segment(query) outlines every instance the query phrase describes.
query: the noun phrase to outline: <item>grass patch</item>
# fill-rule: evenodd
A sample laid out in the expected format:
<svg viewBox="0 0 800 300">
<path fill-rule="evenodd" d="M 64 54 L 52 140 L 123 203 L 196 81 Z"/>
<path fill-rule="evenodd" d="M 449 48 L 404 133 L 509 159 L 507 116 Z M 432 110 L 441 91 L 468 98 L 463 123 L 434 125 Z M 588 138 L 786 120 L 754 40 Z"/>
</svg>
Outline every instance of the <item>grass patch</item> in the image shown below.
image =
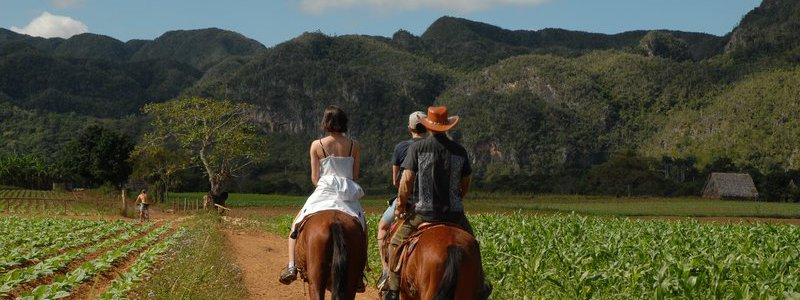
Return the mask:
<svg viewBox="0 0 800 300">
<path fill-rule="evenodd" d="M 625 197 L 562 195 L 519 195 L 472 193 L 465 200 L 466 210 L 471 213 L 491 213 L 495 212 L 508 213 L 518 212 L 527 213 L 548 213 L 557 212 L 607 216 L 668 216 L 691 217 L 760 217 L 783 218 L 800 218 L 800 203 L 793 203 L 717 200 L 694 197 L 668 198 L 656 197 Z M 287 208 L 300 209 L 308 196 L 267 195 L 261 194 L 231 194 L 226 205 L 233 208 L 257 207 L 262 208 Z M 387 195 L 369 195 L 359 201 L 368 213 L 381 213 L 386 206 Z M 180 201 L 184 198 L 191 199 L 202 198 L 203 193 L 172 193 L 172 201 Z"/>
<path fill-rule="evenodd" d="M 760 217 L 783 218 L 800 218 L 800 203 L 763 202 L 755 201 L 735 201 L 708 199 L 696 197 L 669 198 L 651 197 L 625 197 L 552 195 L 513 197 L 509 196 L 495 197 L 487 195 L 482 197 L 468 199 L 465 203 L 468 210 L 472 212 L 499 212 L 520 211 L 525 213 L 550 212 L 577 213 L 587 215 L 616 216 L 670 216 L 693 217 Z"/>
<path fill-rule="evenodd" d="M 225 205 L 230 208 L 252 207 L 271 208 L 295 208 L 300 209 L 309 196 L 288 195 L 258 194 L 230 193 Z M 188 193 L 170 193 L 169 198 L 166 202 L 166 208 L 173 203 L 179 204 L 186 200 L 193 204 L 199 199 L 202 199 L 205 193 L 199 192 L 190 192 Z M 368 196 L 360 200 L 364 208 L 374 209 L 385 208 L 389 196 L 379 195 L 374 196 Z"/>
<path fill-rule="evenodd" d="M 179 240 L 176 247 L 170 251 L 172 260 L 167 263 L 140 287 L 136 288 L 132 294 L 134 298 L 177 299 L 247 299 L 247 291 L 243 281 L 241 271 L 234 263 L 225 247 L 224 236 L 216 230 L 220 224 L 219 217 L 207 214 L 199 214 L 183 223 L 189 228 L 187 234 Z"/>
</svg>

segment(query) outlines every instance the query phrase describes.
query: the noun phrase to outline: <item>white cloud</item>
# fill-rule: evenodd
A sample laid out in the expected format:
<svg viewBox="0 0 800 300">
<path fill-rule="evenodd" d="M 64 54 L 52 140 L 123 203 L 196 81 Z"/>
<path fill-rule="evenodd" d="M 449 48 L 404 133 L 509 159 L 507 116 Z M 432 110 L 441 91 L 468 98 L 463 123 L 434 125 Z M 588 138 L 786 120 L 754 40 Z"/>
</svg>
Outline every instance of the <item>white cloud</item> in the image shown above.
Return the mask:
<svg viewBox="0 0 800 300">
<path fill-rule="evenodd" d="M 12 25 L 11 30 L 18 33 L 48 38 L 55 37 L 68 38 L 77 34 L 88 32 L 88 26 L 77 20 L 64 16 L 53 15 L 48 12 L 43 12 L 41 15 L 33 19 L 27 26 L 20 28 L 13 26 Z"/>
<path fill-rule="evenodd" d="M 75 6 L 85 1 L 83 0 L 52 0 L 52 4 L 60 8 L 64 8 L 68 7 Z"/>
<path fill-rule="evenodd" d="M 333 8 L 349 8 L 359 6 L 367 6 L 380 11 L 403 10 L 412 10 L 422 8 L 429 8 L 460 12 L 469 12 L 483 10 L 495 6 L 506 6 L 510 5 L 525 6 L 540 5 L 550 0 L 301 0 L 301 6 L 302 10 L 308 13 L 317 14 L 323 13 L 325 10 Z"/>
</svg>

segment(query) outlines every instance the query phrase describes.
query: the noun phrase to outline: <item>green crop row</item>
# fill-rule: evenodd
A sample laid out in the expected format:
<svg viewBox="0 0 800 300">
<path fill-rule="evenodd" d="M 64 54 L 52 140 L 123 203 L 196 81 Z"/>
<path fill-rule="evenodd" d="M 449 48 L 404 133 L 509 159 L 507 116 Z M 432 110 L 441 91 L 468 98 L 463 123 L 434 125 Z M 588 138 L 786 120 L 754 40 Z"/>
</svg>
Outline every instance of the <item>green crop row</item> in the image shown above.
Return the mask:
<svg viewBox="0 0 800 300">
<path fill-rule="evenodd" d="M 56 238 L 69 232 L 102 225 L 104 221 L 82 220 L 73 220 L 46 218 L 21 218 L 12 216 L 0 218 L 0 247 L 7 249 L 24 244 L 39 241 L 50 238 Z M 50 233 L 47 235 L 41 235 L 45 232 Z"/>
<path fill-rule="evenodd" d="M 158 240 L 159 236 L 163 234 L 169 229 L 170 225 L 166 224 L 149 233 L 144 237 L 104 253 L 99 257 L 91 261 L 84 263 L 74 270 L 65 275 L 56 277 L 53 283 L 46 285 L 41 285 L 28 292 L 24 292 L 20 298 L 24 300 L 45 299 L 56 299 L 65 297 L 69 295 L 72 289 L 81 283 L 96 276 L 102 272 L 110 269 L 113 265 L 133 252 L 143 248 Z"/>
<path fill-rule="evenodd" d="M 584 217 L 573 215 L 539 216 L 483 214 L 469 216 L 480 240 L 484 267 L 489 279 L 494 285 L 494 299 L 580 299 L 595 298 L 606 299 L 655 298 L 720 299 L 785 298 L 800 297 L 800 228 L 796 226 L 769 224 L 711 224 L 692 221 L 635 221 L 623 218 Z"/>
<path fill-rule="evenodd" d="M 68 266 L 71 262 L 81 258 L 86 255 L 103 249 L 118 243 L 126 241 L 145 231 L 151 227 L 153 223 L 147 223 L 142 226 L 135 223 L 115 222 L 109 222 L 110 230 L 123 232 L 122 234 L 113 238 L 107 239 L 88 247 L 69 250 L 62 254 L 44 260 L 32 266 L 12 270 L 0 276 L 0 297 L 5 296 L 15 288 L 23 284 L 34 280 L 41 277 L 50 275 Z M 35 232 L 27 232 L 26 235 L 33 235 L 38 234 Z M 52 219 L 55 220 L 69 220 L 67 219 Z M 117 227 L 120 229 L 113 229 Z"/>
<path fill-rule="evenodd" d="M 120 275 L 120 277 L 113 281 L 111 286 L 99 299 L 125 299 L 129 290 L 137 283 L 143 279 L 158 261 L 162 254 L 173 248 L 179 239 L 186 234 L 186 228 L 181 228 L 171 236 L 160 243 L 149 248 L 140 254 L 135 262 L 130 268 Z"/>
<path fill-rule="evenodd" d="M 655 299 L 674 298 L 697 299 L 739 299 L 800 298 L 800 227 L 791 225 L 760 223 L 751 224 L 739 223 L 724 224 L 689 221 L 638 221 L 625 218 L 589 217 L 574 215 L 531 216 L 522 214 L 482 214 L 468 215 L 481 246 L 482 262 L 488 279 L 494 286 L 493 299 Z M 292 215 L 263 218 L 265 229 L 283 236 L 287 235 Z M 369 265 L 372 270 L 367 277 L 376 278 L 380 273 L 380 266 L 374 240 L 370 240 Z M 376 223 L 376 215 L 367 219 L 371 237 Z"/>
<path fill-rule="evenodd" d="M 62 198 L 67 197 L 65 193 L 51 191 L 35 190 L 0 190 L 0 198 L 25 198 L 48 199 L 58 199 Z"/>
<path fill-rule="evenodd" d="M 66 234 L 60 234 L 56 232 L 45 231 L 34 234 L 41 239 L 19 245 L 0 254 L 0 273 L 11 267 L 33 260 L 52 255 L 69 248 L 89 243 L 98 240 L 114 233 L 114 228 L 95 226 L 76 231 Z"/>
</svg>

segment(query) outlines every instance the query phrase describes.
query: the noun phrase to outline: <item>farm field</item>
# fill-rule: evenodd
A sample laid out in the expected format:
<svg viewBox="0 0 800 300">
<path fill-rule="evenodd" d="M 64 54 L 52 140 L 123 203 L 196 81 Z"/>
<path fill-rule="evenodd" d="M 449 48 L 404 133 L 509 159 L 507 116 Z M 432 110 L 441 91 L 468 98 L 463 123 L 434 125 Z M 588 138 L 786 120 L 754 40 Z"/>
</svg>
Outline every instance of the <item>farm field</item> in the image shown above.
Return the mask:
<svg viewBox="0 0 800 300">
<path fill-rule="evenodd" d="M 718 200 L 695 197 L 677 198 L 641 197 L 580 196 L 564 195 L 501 195 L 476 193 L 469 195 L 465 201 L 466 209 L 470 212 L 499 212 L 510 213 L 514 212 L 531 213 L 575 213 L 587 215 L 618 216 L 667 216 L 690 217 L 751 217 L 774 218 L 800 218 L 800 203 L 790 203 Z M 252 207 L 275 208 L 301 208 L 307 196 L 272 195 L 258 194 L 241 194 L 231 193 L 226 203 L 227 207 L 242 208 Z M 362 206 L 369 212 L 377 213 L 385 209 L 388 196 L 368 196 L 361 200 Z M 204 193 L 171 193 L 171 199 L 201 199 Z"/>
<path fill-rule="evenodd" d="M 0 239 L 0 247 L 8 250 L 3 252 L 0 258 L 0 297 L 7 298 L 36 299 L 51 299 L 67 297 L 83 297 L 88 292 L 99 287 L 109 295 L 122 295 L 131 289 L 132 284 L 148 272 L 156 257 L 160 255 L 184 233 L 185 229 L 174 226 L 172 222 L 150 222 L 141 224 L 134 222 L 56 218 L 35 218 L 3 217 L 0 221 L 3 232 Z M 92 286 L 84 284 L 104 274 L 109 282 L 96 281 Z M 130 259 L 135 259 L 135 263 L 128 265 L 122 263 Z"/>
<path fill-rule="evenodd" d="M 486 274 L 495 287 L 492 299 L 574 299 L 578 298 L 617 299 L 798 298 L 800 292 L 800 227 L 779 222 L 796 223 L 799 204 L 708 200 L 703 199 L 621 198 L 571 196 L 505 196 L 478 194 L 467 203 L 470 219 L 480 242 Z M 97 207 L 91 216 L 45 218 L 35 213 L 35 209 L 15 210 L 0 217 L 0 249 L 11 249 L 0 254 L 0 298 L 47 299 L 64 296 L 70 299 L 96 298 L 107 299 L 129 298 L 242 299 L 303 298 L 305 292 L 302 283 L 285 286 L 276 282 L 277 274 L 285 264 L 285 241 L 291 219 L 306 198 L 302 196 L 231 194 L 227 205 L 233 209 L 227 217 L 195 212 L 159 213 L 153 223 L 103 220 L 108 211 Z M 374 286 L 381 271 L 374 235 L 379 213 L 385 204 L 384 199 L 365 199 L 370 237 L 368 284 Z M 682 218 L 675 220 L 670 216 L 725 217 L 725 223 L 711 223 Z M 202 193 L 174 193 L 173 199 L 200 197 Z M 371 288 L 356 299 L 375 299 L 378 292 Z M 767 216 L 776 222 L 735 222 Z"/>
<path fill-rule="evenodd" d="M 640 221 L 623 218 L 604 218 L 559 214 L 544 216 L 533 216 L 518 214 L 481 213 L 469 216 L 481 245 L 483 264 L 489 279 L 494 285 L 493 299 L 612 299 L 673 298 L 706 299 L 733 298 L 740 299 L 797 298 L 800 294 L 800 226 L 762 223 L 751 224 L 737 223 L 720 224 L 691 221 Z M 286 236 L 292 215 L 282 215 L 260 218 L 262 228 L 281 236 Z M 368 278 L 374 283 L 379 276 L 380 268 L 376 243 L 371 242 Z M 372 215 L 367 222 L 371 231 L 377 224 L 377 216 Z"/>
<path fill-rule="evenodd" d="M 100 196 L 96 193 L 92 192 L 80 192 L 76 193 L 34 190 L 16 189 L 0 189 L 0 213 L 26 215 L 77 215 L 84 216 L 106 214 L 114 210 L 114 206 L 118 205 L 117 199 L 109 196 Z"/>
</svg>

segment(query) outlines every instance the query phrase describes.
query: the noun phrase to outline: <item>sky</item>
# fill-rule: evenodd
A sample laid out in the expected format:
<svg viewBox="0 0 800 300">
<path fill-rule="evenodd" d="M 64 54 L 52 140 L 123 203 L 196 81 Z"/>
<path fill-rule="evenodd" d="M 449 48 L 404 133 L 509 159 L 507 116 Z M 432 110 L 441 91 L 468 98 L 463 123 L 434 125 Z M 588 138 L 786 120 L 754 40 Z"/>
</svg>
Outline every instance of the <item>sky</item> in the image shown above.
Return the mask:
<svg viewBox="0 0 800 300">
<path fill-rule="evenodd" d="M 170 30 L 193 29 L 214 27 L 238 32 L 267 46 L 273 46 L 306 32 L 318 31 L 331 35 L 360 34 L 390 36 L 400 28 L 420 36 L 430 24 L 441 16 L 454 16 L 487 23 L 513 30 L 536 30 L 546 28 L 558 28 L 611 34 L 632 30 L 668 29 L 724 35 L 731 31 L 746 13 L 759 5 L 760 0 L 263 0 L 234 0 L 218 1 L 196 0 L 0 0 L 0 27 L 31 35 L 47 37 L 67 37 L 79 33 L 88 32 L 110 36 L 123 41 L 134 39 L 153 39 Z"/>
</svg>

